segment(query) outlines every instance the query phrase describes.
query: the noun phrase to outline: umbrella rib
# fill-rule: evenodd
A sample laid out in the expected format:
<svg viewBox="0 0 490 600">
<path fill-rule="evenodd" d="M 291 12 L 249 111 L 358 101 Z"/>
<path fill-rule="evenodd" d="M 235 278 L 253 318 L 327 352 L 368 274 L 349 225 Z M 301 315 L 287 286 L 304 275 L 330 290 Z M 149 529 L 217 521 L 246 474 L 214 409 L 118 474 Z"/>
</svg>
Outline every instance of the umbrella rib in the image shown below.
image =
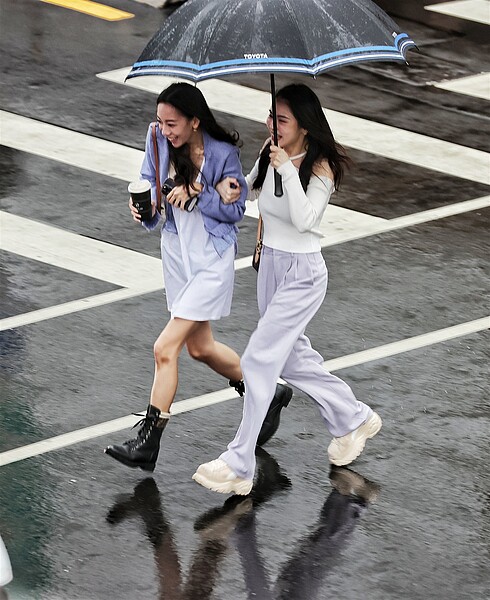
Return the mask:
<svg viewBox="0 0 490 600">
<path fill-rule="evenodd" d="M 310 46 L 309 41 L 305 34 L 300 28 L 298 22 L 297 16 L 295 10 L 295 6 L 288 0 L 283 0 L 285 7 L 292 16 L 293 14 L 295 25 L 296 23 L 297 30 L 300 36 L 305 50 L 304 55 L 311 57 Z"/>
</svg>

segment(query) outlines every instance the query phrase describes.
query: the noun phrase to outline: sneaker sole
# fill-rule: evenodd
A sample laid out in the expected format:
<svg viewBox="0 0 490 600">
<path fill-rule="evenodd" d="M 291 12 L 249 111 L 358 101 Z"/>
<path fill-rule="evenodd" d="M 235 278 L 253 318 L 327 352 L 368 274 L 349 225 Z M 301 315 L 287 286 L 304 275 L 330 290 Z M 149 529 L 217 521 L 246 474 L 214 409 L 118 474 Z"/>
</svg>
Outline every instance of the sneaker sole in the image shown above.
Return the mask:
<svg viewBox="0 0 490 600">
<path fill-rule="evenodd" d="M 203 475 L 196 472 L 192 477 L 192 479 L 204 487 L 212 491 L 225 494 L 232 493 L 239 495 L 249 495 L 253 486 L 253 481 L 242 480 L 238 482 L 234 481 L 219 483 L 210 480 Z"/>
<path fill-rule="evenodd" d="M 368 421 L 359 428 L 362 433 L 362 437 L 359 438 L 349 454 L 333 459 L 329 455 L 329 461 L 336 466 L 346 466 L 355 460 L 363 451 L 367 440 L 374 437 L 380 430 L 382 426 L 382 421 L 377 413 L 373 412 L 373 415 L 368 420 Z"/>
</svg>

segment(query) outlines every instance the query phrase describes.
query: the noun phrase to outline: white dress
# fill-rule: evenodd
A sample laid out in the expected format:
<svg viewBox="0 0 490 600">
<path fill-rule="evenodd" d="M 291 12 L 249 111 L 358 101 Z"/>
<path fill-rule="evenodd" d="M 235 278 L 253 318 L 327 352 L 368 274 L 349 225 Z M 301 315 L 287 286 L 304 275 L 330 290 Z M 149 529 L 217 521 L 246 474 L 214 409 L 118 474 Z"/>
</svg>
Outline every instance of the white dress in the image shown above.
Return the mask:
<svg viewBox="0 0 490 600">
<path fill-rule="evenodd" d="M 164 275 L 167 303 L 171 316 L 194 321 L 217 320 L 230 314 L 234 282 L 234 268 L 235 248 L 232 244 L 221 257 L 216 252 L 209 234 L 205 229 L 198 203 L 192 212 L 188 212 L 172 207 L 172 211 L 178 234 L 163 230 L 161 239 Z"/>
</svg>

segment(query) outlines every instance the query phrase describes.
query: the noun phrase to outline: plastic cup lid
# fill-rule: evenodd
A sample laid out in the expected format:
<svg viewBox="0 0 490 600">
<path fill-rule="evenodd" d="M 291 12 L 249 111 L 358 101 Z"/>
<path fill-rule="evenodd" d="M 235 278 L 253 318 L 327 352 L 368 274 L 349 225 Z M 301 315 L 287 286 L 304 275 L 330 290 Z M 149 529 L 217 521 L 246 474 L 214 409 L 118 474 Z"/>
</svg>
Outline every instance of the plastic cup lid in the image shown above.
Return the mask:
<svg viewBox="0 0 490 600">
<path fill-rule="evenodd" d="M 151 185 L 149 181 L 145 180 L 137 180 L 139 181 L 134 181 L 129 183 L 128 187 L 128 191 L 131 193 L 141 193 L 147 191 L 151 189 Z"/>
</svg>

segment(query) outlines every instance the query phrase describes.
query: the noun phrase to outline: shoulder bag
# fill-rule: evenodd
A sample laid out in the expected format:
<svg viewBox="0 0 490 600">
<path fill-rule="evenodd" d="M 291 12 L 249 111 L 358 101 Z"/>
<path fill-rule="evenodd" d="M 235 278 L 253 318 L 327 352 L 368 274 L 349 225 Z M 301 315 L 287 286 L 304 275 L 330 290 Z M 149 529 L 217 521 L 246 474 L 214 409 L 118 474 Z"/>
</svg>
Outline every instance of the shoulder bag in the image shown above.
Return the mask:
<svg viewBox="0 0 490 600">
<path fill-rule="evenodd" d="M 159 156 L 157 142 L 157 137 L 156 132 L 157 124 L 158 123 L 154 122 L 151 124 L 152 128 L 152 136 L 155 162 L 156 180 L 157 204 L 157 212 L 161 213 L 161 192 L 159 169 Z"/>
</svg>

